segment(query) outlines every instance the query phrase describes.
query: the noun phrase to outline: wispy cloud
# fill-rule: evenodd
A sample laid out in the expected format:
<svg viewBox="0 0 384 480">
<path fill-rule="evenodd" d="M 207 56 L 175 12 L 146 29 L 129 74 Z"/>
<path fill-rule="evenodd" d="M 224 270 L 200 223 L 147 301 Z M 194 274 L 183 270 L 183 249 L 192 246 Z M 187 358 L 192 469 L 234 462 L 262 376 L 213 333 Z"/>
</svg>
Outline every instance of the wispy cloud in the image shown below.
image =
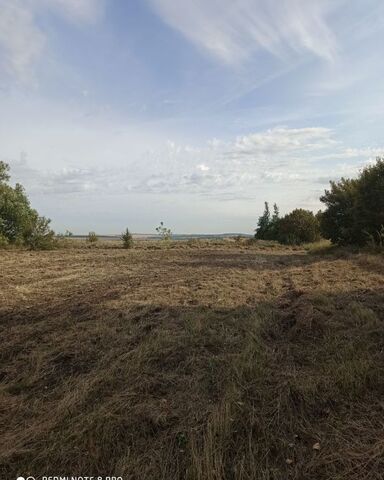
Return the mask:
<svg viewBox="0 0 384 480">
<path fill-rule="evenodd" d="M 333 60 L 337 54 L 337 40 L 327 21 L 331 10 L 340 5 L 341 0 L 330 1 L 286 0 L 224 0 L 196 0 L 192 2 L 182 2 L 178 0 L 147 0 L 164 21 L 179 32 L 198 47 L 225 62 L 232 65 L 242 63 L 248 59 L 260 48 L 276 56 L 283 57 L 301 54 L 308 52 L 328 60 Z"/>
<path fill-rule="evenodd" d="M 359 149 L 351 148 L 336 140 L 332 130 L 318 127 L 306 128 L 290 128 L 281 127 L 242 136 L 226 142 L 215 139 L 200 147 L 179 144 L 169 141 L 158 151 L 149 150 L 127 161 L 125 165 L 105 167 L 89 166 L 75 166 L 62 168 L 58 170 L 32 170 L 25 158 L 12 163 L 12 170 L 16 180 L 24 182 L 30 192 L 48 195 L 68 194 L 86 196 L 92 194 L 111 196 L 133 193 L 138 194 L 195 194 L 217 198 L 258 198 L 260 189 L 276 192 L 280 189 L 300 189 L 307 198 L 309 192 L 320 185 L 327 186 L 330 179 L 355 175 L 359 168 L 382 153 L 384 148 L 369 148 Z M 300 203 L 300 198 L 291 199 Z"/>
<path fill-rule="evenodd" d="M 0 80 L 10 78 L 22 84 L 31 83 L 34 79 L 34 69 L 36 65 L 44 56 L 48 42 L 47 36 L 36 19 L 41 12 L 50 12 L 76 24 L 96 22 L 101 16 L 103 11 L 103 0 L 0 0 Z"/>
<path fill-rule="evenodd" d="M 45 36 L 35 24 L 33 10 L 21 2 L 17 1 L 0 0 L 0 78 L 3 76 L 12 76 L 20 81 L 25 81 L 30 78 L 32 65 L 39 59 L 45 46 Z"/>
</svg>

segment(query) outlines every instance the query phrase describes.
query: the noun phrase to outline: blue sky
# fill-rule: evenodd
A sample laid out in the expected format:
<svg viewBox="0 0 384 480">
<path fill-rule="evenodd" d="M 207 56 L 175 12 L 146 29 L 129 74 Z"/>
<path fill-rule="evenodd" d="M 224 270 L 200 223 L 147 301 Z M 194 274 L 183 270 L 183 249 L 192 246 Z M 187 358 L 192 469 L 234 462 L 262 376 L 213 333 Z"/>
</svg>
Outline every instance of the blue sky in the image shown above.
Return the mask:
<svg viewBox="0 0 384 480">
<path fill-rule="evenodd" d="M 317 210 L 321 206 L 318 199 L 330 179 L 356 175 L 360 168 L 383 153 L 384 76 L 384 3 L 380 0 L 123 0 L 0 0 L 0 158 L 11 164 L 14 181 L 20 181 L 28 191 L 34 207 L 51 218 L 57 231 L 116 233 L 128 226 L 135 232 L 152 232 L 161 219 L 176 232 L 252 232 L 265 200 L 278 203 L 283 214 L 296 207 Z"/>
</svg>

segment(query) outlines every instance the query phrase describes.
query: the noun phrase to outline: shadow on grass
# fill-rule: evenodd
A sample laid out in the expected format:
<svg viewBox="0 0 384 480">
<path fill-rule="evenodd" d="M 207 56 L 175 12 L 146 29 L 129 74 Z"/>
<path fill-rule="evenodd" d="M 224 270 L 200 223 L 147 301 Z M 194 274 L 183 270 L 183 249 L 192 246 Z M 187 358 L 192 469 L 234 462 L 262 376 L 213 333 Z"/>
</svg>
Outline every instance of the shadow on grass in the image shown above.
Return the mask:
<svg viewBox="0 0 384 480">
<path fill-rule="evenodd" d="M 13 311 L 2 328 L 2 349 L 0 370 L 1 388 L 0 410 L 2 414 L 0 468 L 1 478 L 14 478 L 21 472 L 38 476 L 67 472 L 78 475 L 121 475 L 125 478 L 166 479 L 317 479 L 342 478 L 379 480 L 384 470 L 384 445 L 382 441 L 382 404 L 384 369 L 383 345 L 384 341 L 384 292 L 351 291 L 342 295 L 305 294 L 291 289 L 275 302 L 229 309 L 198 306 L 168 307 L 161 305 L 140 305 L 130 308 L 108 305 L 98 291 L 83 291 L 74 308 L 65 299 L 51 307 Z"/>
<path fill-rule="evenodd" d="M 268 271 L 281 270 L 288 267 L 307 266 L 337 258 L 337 255 L 333 254 L 322 255 L 318 254 L 311 254 L 301 251 L 274 253 L 264 253 L 257 250 L 244 250 L 241 252 L 226 251 L 216 252 L 202 252 L 198 255 L 185 253 L 190 257 L 188 261 L 171 260 L 176 265 L 182 267 L 210 268 L 214 269 L 218 268 L 229 269 L 245 270 Z"/>
</svg>

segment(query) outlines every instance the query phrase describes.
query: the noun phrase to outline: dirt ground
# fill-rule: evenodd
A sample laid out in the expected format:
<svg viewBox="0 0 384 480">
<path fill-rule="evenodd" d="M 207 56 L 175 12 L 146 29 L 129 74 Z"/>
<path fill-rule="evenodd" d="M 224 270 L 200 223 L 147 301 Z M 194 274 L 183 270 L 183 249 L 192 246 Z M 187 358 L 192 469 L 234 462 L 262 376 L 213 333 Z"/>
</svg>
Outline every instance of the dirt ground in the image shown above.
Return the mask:
<svg viewBox="0 0 384 480">
<path fill-rule="evenodd" d="M 258 479 L 262 480 L 305 479 L 384 479 L 384 263 L 383 256 L 342 252 L 315 254 L 306 250 L 229 241 L 137 242 L 133 250 L 124 250 L 109 242 L 92 248 L 76 245 L 48 252 L 0 251 L 0 478 L 6 480 L 30 474 L 37 479 L 44 475 L 120 475 L 125 479 Z"/>
</svg>

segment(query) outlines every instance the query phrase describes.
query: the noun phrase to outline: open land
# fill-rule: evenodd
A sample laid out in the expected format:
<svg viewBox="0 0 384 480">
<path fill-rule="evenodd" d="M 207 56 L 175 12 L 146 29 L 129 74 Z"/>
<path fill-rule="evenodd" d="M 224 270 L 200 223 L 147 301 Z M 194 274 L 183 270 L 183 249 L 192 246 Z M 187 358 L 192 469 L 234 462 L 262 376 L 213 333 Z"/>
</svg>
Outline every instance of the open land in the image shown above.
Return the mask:
<svg viewBox="0 0 384 480">
<path fill-rule="evenodd" d="M 68 241 L 68 248 L 43 252 L 9 250 L 0 252 L 0 479 L 31 475 L 120 475 L 127 479 L 256 480 L 311 479 L 379 480 L 384 476 L 384 258 L 378 255 L 335 250 L 325 254 L 260 242 L 252 244 L 245 240 L 196 240 L 173 242 L 136 242 L 134 249 L 124 250 L 111 241 L 90 247 L 78 241 Z"/>
</svg>

